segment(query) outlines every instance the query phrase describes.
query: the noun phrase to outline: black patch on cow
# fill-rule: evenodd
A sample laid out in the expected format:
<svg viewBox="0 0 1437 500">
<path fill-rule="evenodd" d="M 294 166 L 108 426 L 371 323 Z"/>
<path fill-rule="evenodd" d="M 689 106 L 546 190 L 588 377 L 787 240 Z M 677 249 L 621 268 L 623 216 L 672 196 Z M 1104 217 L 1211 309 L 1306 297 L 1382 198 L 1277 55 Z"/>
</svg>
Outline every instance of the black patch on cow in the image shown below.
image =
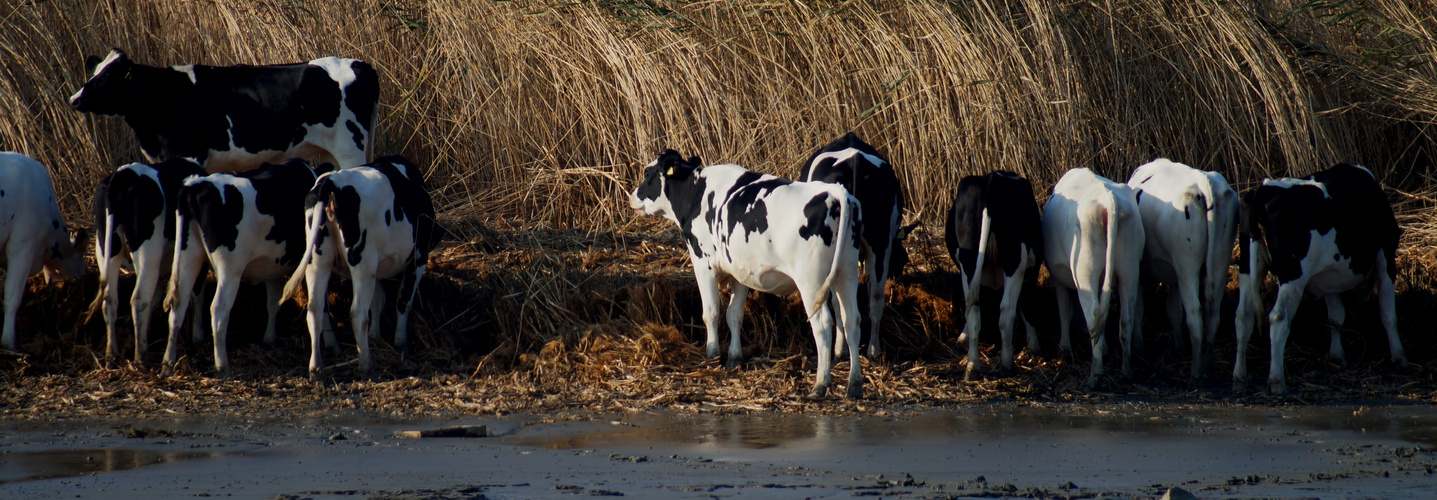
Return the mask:
<svg viewBox="0 0 1437 500">
<path fill-rule="evenodd" d="M 100 180 L 95 189 L 92 201 L 92 214 L 95 222 L 96 234 L 96 242 L 101 248 L 105 248 L 107 239 L 117 237 L 116 233 L 112 232 L 108 233 L 105 232 L 106 216 L 108 204 L 108 194 L 110 184 L 114 177 L 114 173 Z"/>
<path fill-rule="evenodd" d="M 351 132 L 353 140 L 358 148 L 362 150 L 365 148 L 365 134 L 355 122 L 351 120 L 346 120 L 346 128 Z"/>
<path fill-rule="evenodd" d="M 207 251 L 212 252 L 223 246 L 232 250 L 236 247 L 240 222 L 243 216 L 244 201 L 238 189 L 232 186 L 225 185 L 221 192 L 221 186 L 208 182 L 202 182 L 184 187 L 179 194 L 177 211 L 179 216 L 195 222 L 201 230 L 201 235 Z M 188 232 L 178 236 L 183 248 L 187 248 Z"/>
<path fill-rule="evenodd" d="M 1253 238 L 1265 242 L 1271 259 L 1271 270 L 1282 284 L 1301 277 L 1301 259 L 1306 258 L 1313 230 L 1322 235 L 1336 229 L 1336 243 L 1339 254 L 1351 258 L 1349 269 L 1358 275 L 1369 273 L 1374 265 L 1377 250 L 1384 250 L 1389 277 L 1395 279 L 1395 251 L 1401 231 L 1381 186 L 1366 172 L 1349 164 L 1341 164 L 1303 178 L 1320 183 L 1327 189 L 1327 198 L 1317 186 L 1297 185 L 1286 187 L 1264 185 L 1255 190 L 1246 204 L 1240 242 Z M 1240 263 L 1240 271 L 1249 273 L 1245 254 Z"/>
<path fill-rule="evenodd" d="M 1191 216 L 1190 211 L 1188 206 L 1184 206 L 1184 212 L 1185 220 L 1190 220 Z"/>
<path fill-rule="evenodd" d="M 235 146 L 248 151 L 285 150 L 305 139 L 305 124 L 335 125 L 339 119 L 341 102 L 355 112 L 361 128 L 368 129 L 374 115 L 378 92 L 378 76 L 369 65 L 355 61 L 351 66 L 357 76 L 342 99 L 340 87 L 323 68 L 305 63 L 282 65 L 221 67 L 193 65 L 194 83 L 179 70 L 141 65 L 121 57 L 87 81 L 73 107 L 79 111 L 108 115 L 122 115 L 135 132 L 142 148 L 151 158 L 195 158 L 203 163 L 210 150 L 228 151 L 232 134 Z"/>
<path fill-rule="evenodd" d="M 360 253 L 367 244 L 367 233 L 361 225 L 359 208 L 363 201 L 354 186 L 345 186 L 335 190 L 328 198 L 332 204 L 330 208 L 339 228 L 341 240 L 345 243 L 348 265 L 353 266 L 357 265 L 362 261 Z"/>
<path fill-rule="evenodd" d="M 384 222 L 386 226 L 390 226 L 391 224 L 392 211 L 387 209 L 384 213 Z"/>
<path fill-rule="evenodd" d="M 0 189 L 0 197 L 4 197 L 5 195 L 5 191 L 2 189 Z"/>
<path fill-rule="evenodd" d="M 999 171 L 982 176 L 967 176 L 960 181 L 957 194 L 946 221 L 945 242 L 950 257 L 958 255 L 956 264 L 970 277 L 977 272 L 977 256 L 981 237 L 982 211 L 987 208 L 990 219 L 990 240 L 996 248 L 996 255 L 991 251 L 984 259 L 999 264 L 1007 277 L 1015 274 L 1022 259 L 1021 249 L 1024 245 L 1034 252 L 1038 264 L 1043 260 L 1041 218 L 1030 182 L 1011 172 Z"/>
<path fill-rule="evenodd" d="M 1135 192 L 1135 204 L 1141 205 L 1141 199 L 1143 194 L 1143 190 L 1141 189 L 1136 189 Z"/>
<path fill-rule="evenodd" d="M 716 192 L 712 191 L 708 191 L 705 204 L 706 208 L 704 215 L 706 226 L 710 229 L 710 233 L 715 233 L 718 231 L 714 231 L 714 223 L 716 216 L 718 210 L 714 203 Z"/>
<path fill-rule="evenodd" d="M 832 228 L 826 223 L 829 216 L 828 202 L 832 198 L 826 193 L 816 195 L 806 203 L 803 209 L 803 216 L 806 222 L 799 230 L 799 235 L 806 240 L 816 235 L 822 239 L 825 245 L 832 246 L 834 236 Z"/>
<path fill-rule="evenodd" d="M 761 179 L 763 175 L 752 172 L 744 172 L 729 190 L 724 202 L 727 210 L 726 218 L 727 226 L 722 234 L 732 235 L 738 223 L 743 222 L 745 227 L 745 239 L 754 232 L 762 234 L 768 229 L 767 208 L 761 197 L 778 188 L 793 183 L 787 179 L 775 178 Z"/>
<path fill-rule="evenodd" d="M 258 169 L 236 175 L 250 180 L 256 191 L 255 207 L 259 213 L 273 217 L 275 223 L 265 238 L 285 246 L 285 252 L 280 264 L 288 266 L 297 265 L 302 256 L 305 242 L 304 227 L 304 203 L 308 192 L 315 182 L 316 176 L 305 161 L 298 159 L 291 159 L 279 165 L 267 164 Z"/>
<path fill-rule="evenodd" d="M 379 80 L 376 72 L 372 66 L 363 61 L 353 61 L 351 65 L 351 69 L 355 75 L 355 80 L 345 90 L 345 105 L 352 111 L 364 132 L 372 133 L 371 125 L 374 121 L 379 95 Z M 362 143 L 357 139 L 355 143 L 360 144 L 360 149 L 364 149 Z M 355 131 L 356 138 L 360 135 Z"/>
<path fill-rule="evenodd" d="M 115 233 L 130 250 L 137 248 L 156 235 L 170 241 L 174 237 L 176 224 L 175 215 L 176 198 L 185 178 L 196 175 L 203 175 L 204 171 L 199 165 L 184 159 L 174 159 L 150 165 L 156 174 L 157 179 L 144 176 L 131 169 L 122 169 L 113 175 L 103 201 L 115 219 Z M 153 222 L 163 215 L 163 228 L 156 228 Z M 103 215 L 97 215 L 97 227 L 104 227 Z M 163 234 L 156 233 L 162 229 Z"/>
</svg>

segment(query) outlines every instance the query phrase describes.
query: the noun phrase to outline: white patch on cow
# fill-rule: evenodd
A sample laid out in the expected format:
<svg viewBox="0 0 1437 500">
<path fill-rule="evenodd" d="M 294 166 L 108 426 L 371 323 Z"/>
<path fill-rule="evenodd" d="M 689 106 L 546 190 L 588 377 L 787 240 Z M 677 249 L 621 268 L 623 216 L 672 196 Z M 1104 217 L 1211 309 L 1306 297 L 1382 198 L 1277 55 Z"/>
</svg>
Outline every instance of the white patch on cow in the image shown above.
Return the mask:
<svg viewBox="0 0 1437 500">
<path fill-rule="evenodd" d="M 1320 189 L 1325 199 L 1330 197 L 1325 185 L 1308 179 L 1290 178 L 1281 178 L 1279 179 L 1264 179 L 1263 185 L 1268 186 L 1272 186 L 1284 189 L 1289 189 L 1301 186 L 1308 186 Z"/>
<path fill-rule="evenodd" d="M 345 89 L 357 79 L 352 67 L 356 59 L 345 59 L 334 57 L 326 57 L 324 58 L 316 59 L 309 62 L 310 65 L 321 67 L 329 74 L 332 79 L 336 81 L 341 89 Z"/>
<path fill-rule="evenodd" d="M 106 67 L 111 64 L 119 58 L 120 54 L 118 51 L 112 50 L 103 61 L 97 64 L 91 75 L 91 79 L 103 72 Z M 81 95 L 84 89 L 83 86 L 68 99 L 72 105 Z"/>
<path fill-rule="evenodd" d="M 1353 164 L 1352 166 L 1353 166 L 1361 170 L 1366 173 L 1370 176 L 1375 180 L 1376 180 L 1376 178 L 1374 174 L 1367 168 L 1365 166 Z"/>
<path fill-rule="evenodd" d="M 868 154 L 856 148 L 849 148 L 839 151 L 822 153 L 814 158 L 813 165 L 825 159 L 833 158 L 835 163 L 841 163 L 850 159 L 856 156 L 861 156 L 871 164 L 879 168 L 882 168 L 888 165 L 884 160 L 876 156 Z"/>
<path fill-rule="evenodd" d="M 186 75 L 192 84 L 197 84 L 197 79 L 194 70 L 194 64 L 188 64 L 186 65 L 180 65 L 172 66 L 171 68 Z"/>
</svg>

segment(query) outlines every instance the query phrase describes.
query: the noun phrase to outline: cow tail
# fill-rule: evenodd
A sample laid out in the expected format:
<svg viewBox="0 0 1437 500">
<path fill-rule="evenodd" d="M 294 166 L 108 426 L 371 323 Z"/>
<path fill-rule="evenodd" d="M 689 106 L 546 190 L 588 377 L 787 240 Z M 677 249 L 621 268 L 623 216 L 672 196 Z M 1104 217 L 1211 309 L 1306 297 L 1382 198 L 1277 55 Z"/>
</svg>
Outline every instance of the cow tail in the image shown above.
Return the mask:
<svg viewBox="0 0 1437 500">
<path fill-rule="evenodd" d="M 838 192 L 830 191 L 830 195 L 836 197 L 840 206 L 839 227 L 834 240 L 834 250 L 830 270 L 817 294 L 811 298 L 807 306 L 807 316 L 810 322 L 828 299 L 832 285 L 840 266 L 844 252 L 843 247 L 847 245 L 853 211 L 849 201 L 851 197 L 845 189 L 835 185 Z"/>
<path fill-rule="evenodd" d="M 178 300 L 180 272 L 183 263 L 182 250 L 186 241 L 190 236 L 189 222 L 193 215 L 193 206 L 190 199 L 193 192 L 187 179 L 186 185 L 181 188 L 176 198 L 176 219 L 174 243 L 175 247 L 172 254 L 172 267 L 169 279 L 168 291 L 163 305 L 166 310 L 171 310 Z"/>
<path fill-rule="evenodd" d="M 329 202 L 328 197 L 329 178 L 327 174 L 320 177 L 311 192 L 317 195 L 313 213 L 306 222 L 306 246 L 302 257 L 291 276 L 287 281 L 280 296 L 280 305 L 292 297 L 305 275 L 306 269 L 313 260 L 314 253 L 319 244 L 320 233 L 326 226 L 326 207 Z"/>
<path fill-rule="evenodd" d="M 100 285 L 95 298 L 89 306 L 84 319 L 81 323 L 88 322 L 100 310 L 107 295 L 108 287 L 118 285 L 110 282 L 118 277 L 115 269 L 110 269 L 111 258 L 113 254 L 114 226 L 114 215 L 107 210 L 105 224 L 102 232 L 96 236 L 98 253 L 97 258 L 99 281 Z"/>
<path fill-rule="evenodd" d="M 1099 297 L 1098 309 L 1094 317 L 1105 316 L 1108 310 L 1113 288 L 1114 250 L 1118 246 L 1117 227 L 1120 219 L 1116 193 L 1109 191 L 1106 195 L 1108 199 L 1108 206 L 1103 207 L 1103 221 L 1106 225 L 1106 246 L 1103 281 Z"/>
<path fill-rule="evenodd" d="M 986 257 L 986 251 L 991 231 L 991 218 L 986 205 L 982 212 L 979 243 L 975 264 L 973 268 L 973 274 L 968 281 L 963 283 L 965 298 L 965 305 L 963 310 L 965 315 L 976 304 L 979 294 L 978 288 L 982 274 L 982 270 Z"/>
</svg>

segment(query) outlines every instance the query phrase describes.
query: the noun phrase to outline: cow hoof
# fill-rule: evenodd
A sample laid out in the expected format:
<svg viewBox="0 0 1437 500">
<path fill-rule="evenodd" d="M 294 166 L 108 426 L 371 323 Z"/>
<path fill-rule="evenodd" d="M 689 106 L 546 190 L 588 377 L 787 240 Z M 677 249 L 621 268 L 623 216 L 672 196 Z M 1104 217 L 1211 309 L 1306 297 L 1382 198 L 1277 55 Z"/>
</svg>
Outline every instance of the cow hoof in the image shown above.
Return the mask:
<svg viewBox="0 0 1437 500">
<path fill-rule="evenodd" d="M 960 333 L 957 339 L 957 343 L 961 345 L 966 345 L 968 342 L 968 335 L 965 331 L 964 333 Z"/>
<path fill-rule="evenodd" d="M 964 378 L 964 382 L 969 382 L 977 380 L 978 377 L 976 364 L 969 363 L 965 371 Z"/>
<path fill-rule="evenodd" d="M 867 357 L 870 359 L 877 359 L 883 354 L 880 350 L 871 346 L 867 351 Z"/>
<path fill-rule="evenodd" d="M 813 390 L 806 396 L 805 395 L 805 399 L 812 400 L 817 400 L 826 397 L 828 387 L 825 384 L 820 386 L 815 386 Z"/>
<path fill-rule="evenodd" d="M 1234 380 L 1232 387 L 1232 392 L 1235 394 L 1242 394 L 1247 391 L 1248 385 L 1245 381 Z"/>
<path fill-rule="evenodd" d="M 1091 375 L 1085 384 L 1085 390 L 1091 392 L 1095 391 L 1099 388 L 1101 375 Z"/>
<path fill-rule="evenodd" d="M 176 371 L 174 364 L 170 363 L 164 363 L 161 368 L 160 377 L 163 378 L 168 378 L 174 376 Z"/>
<path fill-rule="evenodd" d="M 1289 393 L 1284 381 L 1270 380 L 1269 383 L 1269 392 L 1273 395 L 1285 395 Z"/>
<path fill-rule="evenodd" d="M 229 379 L 232 375 L 232 371 L 228 368 L 226 368 L 221 370 L 217 370 L 216 378 L 221 379 Z"/>
<path fill-rule="evenodd" d="M 863 391 L 862 387 L 858 385 L 850 384 L 847 390 L 846 397 L 849 399 L 862 399 L 863 395 Z"/>
<path fill-rule="evenodd" d="M 1400 368 L 1408 368 L 1412 365 L 1408 361 L 1405 356 L 1399 356 L 1392 359 L 1393 363 L 1397 365 Z"/>
<path fill-rule="evenodd" d="M 731 369 L 737 368 L 742 365 L 742 357 L 731 357 L 726 360 L 725 365 L 726 368 Z"/>
</svg>

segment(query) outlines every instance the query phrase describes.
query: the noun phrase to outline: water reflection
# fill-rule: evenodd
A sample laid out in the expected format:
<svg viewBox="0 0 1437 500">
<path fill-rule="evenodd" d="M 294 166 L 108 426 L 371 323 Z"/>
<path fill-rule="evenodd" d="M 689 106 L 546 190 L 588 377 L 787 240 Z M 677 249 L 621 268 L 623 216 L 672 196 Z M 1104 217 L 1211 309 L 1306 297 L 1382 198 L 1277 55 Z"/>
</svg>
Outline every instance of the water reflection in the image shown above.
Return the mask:
<svg viewBox="0 0 1437 500">
<path fill-rule="evenodd" d="M 937 410 L 903 418 L 833 417 L 780 414 L 731 415 L 654 413 L 629 417 L 618 425 L 597 424 L 543 429 L 513 437 L 518 444 L 558 449 L 596 448 L 645 444 L 674 444 L 724 448 L 764 449 L 777 447 L 802 448 L 860 444 L 892 444 L 894 440 L 920 441 L 1025 437 L 1044 433 L 1058 435 L 1073 441 L 1110 441 L 1116 437 L 1132 439 L 1158 439 L 1231 429 L 1289 428 L 1295 431 L 1345 431 L 1376 434 L 1437 447 L 1437 415 L 1415 407 L 1212 408 L 1160 407 L 1103 409 L 1083 408 L 1048 408 L 1000 406 L 949 411 Z"/>
<path fill-rule="evenodd" d="M 0 484 L 29 480 L 82 475 L 90 473 L 126 470 L 154 464 L 221 456 L 216 452 L 167 452 L 127 449 L 82 449 L 78 450 L 53 450 L 29 452 L 12 452 L 0 454 Z"/>
</svg>

